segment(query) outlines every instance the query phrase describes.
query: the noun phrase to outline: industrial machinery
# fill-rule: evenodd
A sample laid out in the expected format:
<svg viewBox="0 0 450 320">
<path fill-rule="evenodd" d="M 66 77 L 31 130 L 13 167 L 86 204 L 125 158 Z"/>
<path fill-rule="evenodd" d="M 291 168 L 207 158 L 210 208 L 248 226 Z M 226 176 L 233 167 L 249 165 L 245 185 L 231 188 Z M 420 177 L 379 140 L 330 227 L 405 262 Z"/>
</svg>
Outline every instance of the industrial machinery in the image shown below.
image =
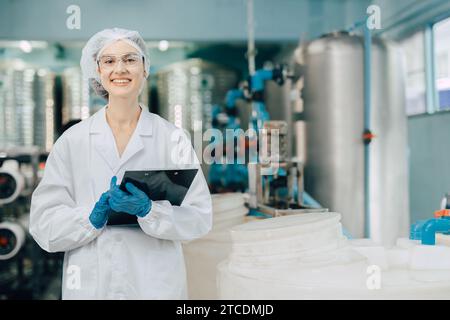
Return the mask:
<svg viewBox="0 0 450 320">
<path fill-rule="evenodd" d="M 185 129 L 191 133 L 212 128 L 212 109 L 213 105 L 221 103 L 228 89 L 234 87 L 237 81 L 237 77 L 236 72 L 222 66 L 199 59 L 190 59 L 185 61 L 174 63 L 164 68 L 157 72 L 157 77 L 158 99 L 160 107 L 159 112 L 164 118 L 173 123 L 178 127 Z"/>
<path fill-rule="evenodd" d="M 0 63 L 0 148 L 7 148 L 15 146 L 23 146 L 27 147 L 38 146 L 44 151 L 49 151 L 54 141 L 54 95 L 53 91 L 54 83 L 54 74 L 45 68 L 39 68 L 25 63 L 19 60 L 11 60 Z"/>
<path fill-rule="evenodd" d="M 60 268 L 62 261 L 60 255 L 51 255 L 42 250 L 27 232 L 29 228 L 29 214 L 31 193 L 37 185 L 42 174 L 43 163 L 48 155 L 37 147 L 15 147 L 6 149 L 0 149 L 0 299 L 25 299 L 41 297 L 48 285 Z"/>
<path fill-rule="evenodd" d="M 227 107 L 231 106 L 235 100 L 245 98 L 251 105 L 251 114 L 249 118 L 249 128 L 247 138 L 248 158 L 249 198 L 250 214 L 275 216 L 325 210 L 304 192 L 303 180 L 304 172 L 303 162 L 290 156 L 290 152 L 292 140 L 289 139 L 289 130 L 287 121 L 271 121 L 264 101 L 265 97 L 264 93 L 266 82 L 272 81 L 282 86 L 286 80 L 293 77 L 284 65 L 270 69 L 263 69 L 255 71 L 249 78 L 246 85 L 242 88 L 229 91 L 227 98 Z"/>
<path fill-rule="evenodd" d="M 448 192 L 441 201 L 441 209 L 434 212 L 434 218 L 426 220 L 420 220 L 413 224 L 412 225 L 410 231 L 410 240 L 420 240 L 423 245 L 436 245 L 437 243 L 441 244 L 450 245 L 450 195 Z"/>
<path fill-rule="evenodd" d="M 300 162 L 289 160 L 287 153 L 289 146 L 287 138 L 288 129 L 286 121 L 266 121 L 263 125 L 261 138 L 263 147 L 260 151 L 260 156 L 259 163 L 250 165 L 255 171 L 257 203 L 261 209 L 261 205 L 282 209 L 299 209 L 305 206 L 303 199 L 304 186 L 303 185 L 303 164 Z"/>
<path fill-rule="evenodd" d="M 61 76 L 62 84 L 62 94 L 63 100 L 61 126 L 72 120 L 85 119 L 90 116 L 90 93 L 89 84 L 82 79 L 81 71 L 79 67 L 73 67 L 64 69 Z M 92 101 L 94 106 L 99 106 L 104 103 L 104 99 L 96 99 Z"/>
<path fill-rule="evenodd" d="M 30 196 L 33 189 L 37 186 L 39 171 L 39 163 L 41 155 L 43 156 L 45 153 L 40 152 L 38 147 L 13 147 L 15 148 L 4 149 L 0 150 L 0 206 L 3 205 L 12 203 L 18 200 L 19 196 Z"/>
<path fill-rule="evenodd" d="M 25 241 L 25 232 L 22 225 L 18 223 L 8 222 L 2 222 L 0 225 L 0 260 L 8 260 L 14 257 L 19 251 L 22 247 Z"/>
<path fill-rule="evenodd" d="M 177 127 L 185 129 L 190 135 L 192 140 L 202 136 L 206 130 L 213 128 L 213 106 L 221 103 L 227 91 L 236 85 L 237 79 L 237 75 L 235 71 L 226 67 L 199 59 L 189 59 L 185 61 L 174 63 L 163 68 L 157 72 L 157 85 L 159 108 L 158 113 L 164 118 L 172 123 Z M 207 177 L 210 167 L 202 161 L 202 168 L 203 172 Z M 202 149 L 202 138 L 195 145 Z"/>
<path fill-rule="evenodd" d="M 228 99 L 224 110 L 220 105 L 213 105 L 212 128 L 218 130 L 214 133 L 220 133 L 221 137 L 212 136 L 210 142 L 214 147 L 211 156 L 215 158 L 216 156 L 215 152 L 217 148 L 221 148 L 221 158 L 211 163 L 208 174 L 208 180 L 211 192 L 216 193 L 230 192 L 239 191 L 244 192 L 248 186 L 248 171 L 245 162 L 245 138 L 233 135 L 227 135 L 227 132 L 241 129 L 240 125 L 240 121 L 238 117 L 238 110 L 233 102 Z M 226 160 L 231 158 L 233 163 L 226 163 Z M 229 91 L 228 95 L 234 91 Z M 233 140 L 229 143 L 228 139 Z"/>
</svg>

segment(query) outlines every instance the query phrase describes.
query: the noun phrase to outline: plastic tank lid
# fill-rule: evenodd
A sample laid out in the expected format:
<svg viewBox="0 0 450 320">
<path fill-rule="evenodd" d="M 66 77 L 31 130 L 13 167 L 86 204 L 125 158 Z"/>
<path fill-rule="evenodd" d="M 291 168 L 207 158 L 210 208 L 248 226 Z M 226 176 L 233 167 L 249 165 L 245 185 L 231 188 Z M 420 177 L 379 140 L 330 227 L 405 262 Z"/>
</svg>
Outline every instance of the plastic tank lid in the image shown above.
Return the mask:
<svg viewBox="0 0 450 320">
<path fill-rule="evenodd" d="M 245 207 L 240 207 L 242 208 L 238 208 L 230 210 L 226 212 L 216 213 L 214 211 L 213 217 L 213 221 L 217 222 L 236 218 L 240 217 L 244 218 L 248 213 L 249 210 Z"/>
<path fill-rule="evenodd" d="M 324 213 L 310 213 L 285 216 L 250 222 L 245 224 L 239 225 L 231 229 L 231 235 L 234 241 L 257 241 L 278 238 L 285 238 L 294 235 L 304 234 L 331 227 L 336 227 L 340 222 L 341 214 L 330 212 L 326 212 Z"/>
<path fill-rule="evenodd" d="M 213 207 L 218 207 L 218 208 L 230 206 L 234 208 L 237 208 L 244 205 L 245 201 L 244 200 L 244 195 L 241 193 L 225 193 L 223 194 L 214 194 L 211 196 L 212 200 Z"/>
</svg>

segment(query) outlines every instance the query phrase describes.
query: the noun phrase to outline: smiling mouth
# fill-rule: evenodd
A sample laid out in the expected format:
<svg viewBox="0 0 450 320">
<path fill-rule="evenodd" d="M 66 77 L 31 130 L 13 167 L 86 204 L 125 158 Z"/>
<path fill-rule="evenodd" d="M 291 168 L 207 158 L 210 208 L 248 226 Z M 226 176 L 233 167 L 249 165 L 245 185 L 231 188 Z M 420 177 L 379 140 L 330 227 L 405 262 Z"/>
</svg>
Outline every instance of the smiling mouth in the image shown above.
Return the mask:
<svg viewBox="0 0 450 320">
<path fill-rule="evenodd" d="M 111 80 L 111 82 L 117 85 L 124 85 L 128 84 L 133 80 L 129 79 L 115 79 Z"/>
</svg>

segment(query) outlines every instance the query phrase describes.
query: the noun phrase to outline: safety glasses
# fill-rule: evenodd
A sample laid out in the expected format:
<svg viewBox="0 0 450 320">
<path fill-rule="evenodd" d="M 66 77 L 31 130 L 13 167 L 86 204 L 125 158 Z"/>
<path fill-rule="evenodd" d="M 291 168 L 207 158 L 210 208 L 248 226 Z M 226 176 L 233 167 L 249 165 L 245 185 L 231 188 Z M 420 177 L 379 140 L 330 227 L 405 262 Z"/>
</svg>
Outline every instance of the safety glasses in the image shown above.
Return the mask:
<svg viewBox="0 0 450 320">
<path fill-rule="evenodd" d="M 98 58 L 97 61 L 98 66 L 103 70 L 109 70 L 113 69 L 118 65 L 119 61 L 122 61 L 123 65 L 128 68 L 133 68 L 137 66 L 144 61 L 144 57 L 140 54 L 136 53 L 127 53 L 122 55 L 103 55 Z"/>
</svg>

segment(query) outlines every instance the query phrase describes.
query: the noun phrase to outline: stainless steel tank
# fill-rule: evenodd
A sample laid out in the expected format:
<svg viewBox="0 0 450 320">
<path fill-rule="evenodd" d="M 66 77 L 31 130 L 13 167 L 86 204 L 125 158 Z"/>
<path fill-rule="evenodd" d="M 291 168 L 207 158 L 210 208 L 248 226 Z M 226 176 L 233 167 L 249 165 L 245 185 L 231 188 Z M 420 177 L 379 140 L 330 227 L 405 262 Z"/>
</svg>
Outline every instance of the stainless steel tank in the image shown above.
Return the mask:
<svg viewBox="0 0 450 320">
<path fill-rule="evenodd" d="M 35 103 L 36 103 L 34 115 L 34 145 L 39 146 L 41 150 L 48 152 L 50 151 L 56 138 L 55 133 L 55 103 L 54 96 L 55 74 L 44 68 L 39 68 L 36 73 L 35 86 Z"/>
<path fill-rule="evenodd" d="M 353 237 L 364 237 L 364 148 L 362 136 L 364 128 L 364 95 L 363 38 L 340 33 L 326 36 L 308 43 L 300 48 L 304 65 L 304 84 L 303 95 L 305 112 L 307 148 L 305 174 L 305 189 L 323 205 L 343 215 L 342 223 Z M 376 136 L 370 145 L 370 182 L 369 197 L 371 238 L 386 244 L 391 243 L 399 236 L 407 236 L 409 225 L 407 152 L 407 130 L 405 110 L 404 77 L 400 53 L 394 44 L 374 39 L 372 49 L 372 110 L 371 129 Z"/>
<path fill-rule="evenodd" d="M 18 60 L 4 61 L 0 66 L 0 147 L 6 148 L 16 146 L 37 146 L 44 150 L 48 151 L 49 141 L 53 142 L 53 132 L 54 98 L 53 93 L 54 81 L 53 74 L 47 70 L 35 67 Z"/>
<path fill-rule="evenodd" d="M 85 119 L 90 116 L 90 108 L 89 103 L 90 93 L 89 84 L 83 80 L 80 67 L 70 67 L 65 69 L 62 73 L 63 100 L 62 111 L 62 125 L 63 125 L 72 120 Z"/>
<path fill-rule="evenodd" d="M 33 116 L 35 104 L 34 99 L 34 84 L 35 70 L 21 61 L 10 61 L 9 63 L 4 62 L 1 69 L 2 79 L 2 88 L 1 92 L 2 98 L 2 106 L 4 122 L 4 143 L 8 146 L 29 146 L 33 145 Z"/>
<path fill-rule="evenodd" d="M 177 126 L 186 129 L 192 133 L 201 129 L 204 130 L 211 128 L 212 120 L 212 104 L 224 104 L 226 92 L 237 84 L 237 74 L 233 71 L 221 66 L 198 59 L 190 59 L 185 61 L 174 63 L 160 70 L 157 74 L 157 80 L 158 98 L 161 116 L 173 123 Z M 197 124 L 202 123 L 202 128 Z"/>
</svg>

